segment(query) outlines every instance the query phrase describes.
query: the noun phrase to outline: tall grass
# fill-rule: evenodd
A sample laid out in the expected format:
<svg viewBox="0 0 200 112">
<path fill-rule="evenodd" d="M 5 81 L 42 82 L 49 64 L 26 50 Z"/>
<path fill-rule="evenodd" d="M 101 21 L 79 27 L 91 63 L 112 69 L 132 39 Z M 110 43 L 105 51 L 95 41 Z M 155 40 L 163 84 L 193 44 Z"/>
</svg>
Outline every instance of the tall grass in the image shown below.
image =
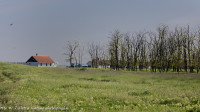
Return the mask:
<svg viewBox="0 0 200 112">
<path fill-rule="evenodd" d="M 0 63 L 0 106 L 15 106 L 38 107 L 46 107 L 50 106 L 57 107 L 68 107 L 70 111 L 114 111 L 112 112 L 121 111 L 183 111 L 200 111 L 200 76 L 196 75 L 188 75 L 166 74 L 161 74 L 157 73 L 155 74 L 148 72 L 139 72 L 119 71 L 96 69 L 82 69 L 58 67 L 56 68 L 40 68 L 21 65 L 10 64 L 6 63 Z"/>
</svg>

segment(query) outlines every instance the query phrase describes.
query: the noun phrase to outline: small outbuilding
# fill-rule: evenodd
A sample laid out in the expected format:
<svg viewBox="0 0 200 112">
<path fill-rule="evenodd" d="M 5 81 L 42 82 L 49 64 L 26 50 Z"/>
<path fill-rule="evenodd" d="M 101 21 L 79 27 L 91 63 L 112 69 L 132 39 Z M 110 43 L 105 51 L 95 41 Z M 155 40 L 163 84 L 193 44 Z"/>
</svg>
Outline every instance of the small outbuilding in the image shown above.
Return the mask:
<svg viewBox="0 0 200 112">
<path fill-rule="evenodd" d="M 26 62 L 27 65 L 41 67 L 56 67 L 56 65 L 54 61 L 48 56 L 38 56 L 36 53 L 36 56 L 31 56 Z"/>
</svg>

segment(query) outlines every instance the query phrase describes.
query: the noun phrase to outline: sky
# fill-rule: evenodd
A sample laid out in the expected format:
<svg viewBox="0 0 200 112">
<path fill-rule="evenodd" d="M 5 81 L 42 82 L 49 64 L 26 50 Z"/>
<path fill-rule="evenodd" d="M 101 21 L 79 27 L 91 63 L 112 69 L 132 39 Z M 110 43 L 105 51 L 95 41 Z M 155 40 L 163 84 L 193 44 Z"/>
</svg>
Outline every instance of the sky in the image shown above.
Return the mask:
<svg viewBox="0 0 200 112">
<path fill-rule="evenodd" d="M 111 32 L 117 29 L 122 32 L 136 32 L 145 30 L 150 31 L 155 31 L 158 26 L 162 24 L 167 24 L 172 29 L 177 26 L 182 26 L 189 25 L 194 28 L 199 27 L 200 25 L 200 0 L 0 0 L 0 62 L 26 62 L 30 56 L 37 54 L 44 56 L 50 56 L 53 60 L 61 65 L 66 64 L 66 57 L 64 54 L 66 51 L 67 41 L 71 41 L 78 40 L 86 49 L 88 43 L 92 42 L 105 44 L 108 42 Z M 83 63 L 85 63 L 91 59 L 85 49 Z"/>
</svg>

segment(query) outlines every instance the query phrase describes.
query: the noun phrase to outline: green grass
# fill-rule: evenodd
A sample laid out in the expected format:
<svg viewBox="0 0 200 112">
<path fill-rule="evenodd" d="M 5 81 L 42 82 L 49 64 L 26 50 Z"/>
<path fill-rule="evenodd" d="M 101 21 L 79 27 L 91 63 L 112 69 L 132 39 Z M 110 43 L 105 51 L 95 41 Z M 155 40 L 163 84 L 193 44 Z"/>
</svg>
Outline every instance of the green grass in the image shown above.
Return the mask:
<svg viewBox="0 0 200 112">
<path fill-rule="evenodd" d="M 112 112 L 121 111 L 125 112 L 140 111 L 154 112 L 167 111 L 193 112 L 200 111 L 200 76 L 197 74 L 177 74 L 142 72 L 118 71 L 107 69 L 77 69 L 60 67 L 54 68 L 40 68 L 28 66 L 4 63 L 0 63 L 0 106 L 9 107 L 9 106 L 40 107 L 63 107 L 65 106 L 69 108 L 69 111 L 95 111 Z"/>
</svg>

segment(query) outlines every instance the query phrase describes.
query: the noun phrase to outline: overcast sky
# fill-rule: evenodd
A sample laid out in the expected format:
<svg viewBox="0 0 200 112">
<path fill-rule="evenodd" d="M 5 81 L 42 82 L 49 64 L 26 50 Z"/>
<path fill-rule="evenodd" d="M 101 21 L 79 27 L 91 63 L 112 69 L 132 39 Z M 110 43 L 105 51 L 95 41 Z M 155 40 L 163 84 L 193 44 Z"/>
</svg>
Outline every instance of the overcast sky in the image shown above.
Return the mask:
<svg viewBox="0 0 200 112">
<path fill-rule="evenodd" d="M 45 55 L 50 56 L 53 60 L 58 62 L 61 64 L 66 64 L 64 54 L 67 41 L 78 40 L 85 46 L 89 42 L 100 42 L 104 44 L 109 40 L 109 33 L 117 29 L 123 32 L 135 32 L 145 30 L 155 31 L 158 26 L 163 23 L 169 25 L 173 29 L 177 25 L 181 26 L 190 25 L 197 28 L 200 24 L 200 0 L 0 0 L 0 61 L 5 62 L 25 62 L 30 56 L 35 55 L 36 51 L 40 55 Z M 84 62 L 86 62 L 90 59 L 85 53 Z"/>
</svg>

